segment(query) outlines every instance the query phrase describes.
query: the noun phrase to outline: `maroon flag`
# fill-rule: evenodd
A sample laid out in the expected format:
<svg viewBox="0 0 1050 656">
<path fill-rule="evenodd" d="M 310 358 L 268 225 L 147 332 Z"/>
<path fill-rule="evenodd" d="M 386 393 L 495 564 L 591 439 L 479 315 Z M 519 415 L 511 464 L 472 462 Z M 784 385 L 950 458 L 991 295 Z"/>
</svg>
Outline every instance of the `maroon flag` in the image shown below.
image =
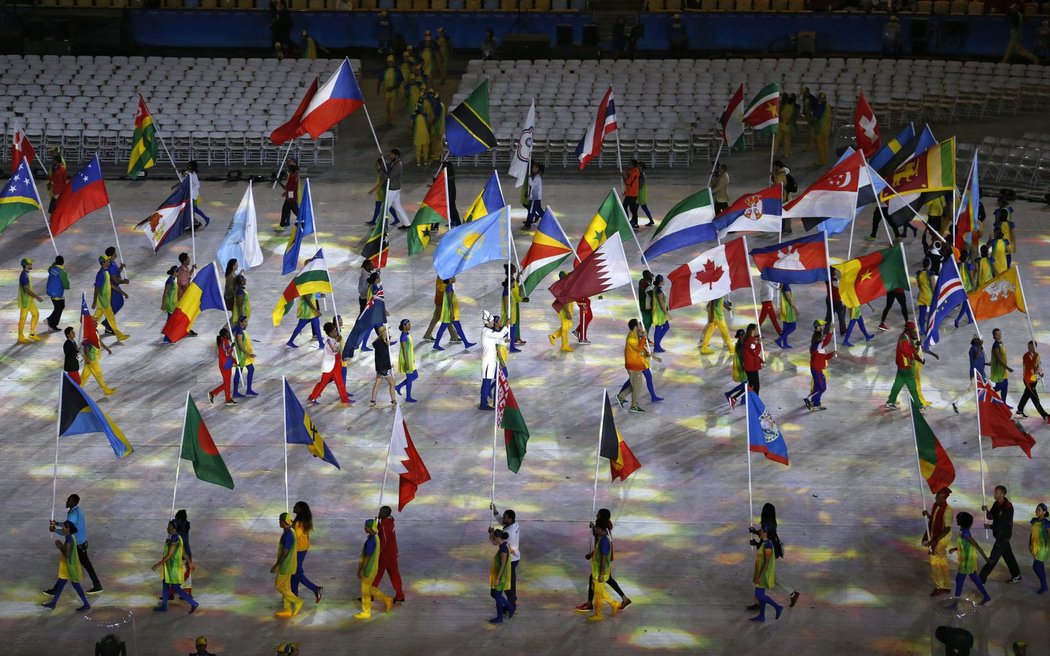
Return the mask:
<svg viewBox="0 0 1050 656">
<path fill-rule="evenodd" d="M 629 270 L 620 235 L 616 232 L 606 239 L 598 248 L 575 267 L 573 271 L 550 286 L 549 289 L 555 297 L 554 309 L 558 311 L 569 303 L 587 298 L 624 285 L 632 284 Z"/>
</svg>

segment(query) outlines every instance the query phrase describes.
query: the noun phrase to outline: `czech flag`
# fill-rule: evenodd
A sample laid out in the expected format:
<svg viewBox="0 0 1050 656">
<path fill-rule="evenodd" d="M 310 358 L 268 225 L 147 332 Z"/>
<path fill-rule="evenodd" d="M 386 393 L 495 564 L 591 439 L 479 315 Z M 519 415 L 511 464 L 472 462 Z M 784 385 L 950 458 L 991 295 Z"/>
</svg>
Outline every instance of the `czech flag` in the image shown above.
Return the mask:
<svg viewBox="0 0 1050 656">
<path fill-rule="evenodd" d="M 316 139 L 323 133 L 365 105 L 363 96 L 348 59 L 344 59 L 339 68 L 317 91 L 311 99 L 299 123 L 299 134 L 308 133 L 312 139 Z"/>
<path fill-rule="evenodd" d="M 50 227 L 53 235 L 57 235 L 88 214 L 109 205 L 109 199 L 97 155 L 95 155 L 86 166 L 75 174 L 68 189 L 58 199 L 55 209 L 50 218 Z"/>
<path fill-rule="evenodd" d="M 196 318 L 202 311 L 214 309 L 219 310 L 224 309 L 223 290 L 220 284 L 216 267 L 214 263 L 210 263 L 197 273 L 192 282 L 179 300 L 175 310 L 166 322 L 162 332 L 173 343 L 186 336 L 190 331 Z"/>
</svg>

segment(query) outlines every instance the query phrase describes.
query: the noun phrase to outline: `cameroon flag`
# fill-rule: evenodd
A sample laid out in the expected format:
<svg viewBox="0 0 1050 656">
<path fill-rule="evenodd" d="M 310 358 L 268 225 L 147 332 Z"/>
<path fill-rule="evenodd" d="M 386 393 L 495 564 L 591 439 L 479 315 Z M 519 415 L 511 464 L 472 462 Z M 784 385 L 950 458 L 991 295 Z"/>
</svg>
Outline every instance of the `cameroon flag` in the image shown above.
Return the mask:
<svg viewBox="0 0 1050 656">
<path fill-rule="evenodd" d="M 442 169 L 426 194 L 409 227 L 408 236 L 408 254 L 413 255 L 424 250 L 429 243 L 432 231 L 443 222 L 448 225 L 450 221 L 449 203 L 446 170 Z"/>
<path fill-rule="evenodd" d="M 951 484 L 955 478 L 955 469 L 946 452 L 921 413 L 920 408 L 913 399 L 909 398 L 911 406 L 911 415 L 918 456 L 920 472 L 934 493 Z"/>
<path fill-rule="evenodd" d="M 606 391 L 603 397 L 603 416 L 600 431 L 600 437 L 599 456 L 607 458 L 610 462 L 612 481 L 617 479 L 624 481 L 635 471 L 642 466 L 619 433 L 615 425 L 610 402 Z"/>
<path fill-rule="evenodd" d="M 857 307 L 886 295 L 888 291 L 899 288 L 911 289 L 906 272 L 902 244 L 897 244 L 892 247 L 832 266 L 840 272 L 839 290 L 842 303 L 847 307 Z"/>
<path fill-rule="evenodd" d="M 126 177 L 134 180 L 143 171 L 154 166 L 158 148 L 158 143 L 156 137 L 156 128 L 149 110 L 143 98 L 140 93 L 135 120 L 135 125 L 129 162 Z"/>
<path fill-rule="evenodd" d="M 193 465 L 195 475 L 201 480 L 231 489 L 234 489 L 234 482 L 191 395 L 187 393 L 186 411 L 183 426 L 181 458 L 190 461 Z"/>
</svg>

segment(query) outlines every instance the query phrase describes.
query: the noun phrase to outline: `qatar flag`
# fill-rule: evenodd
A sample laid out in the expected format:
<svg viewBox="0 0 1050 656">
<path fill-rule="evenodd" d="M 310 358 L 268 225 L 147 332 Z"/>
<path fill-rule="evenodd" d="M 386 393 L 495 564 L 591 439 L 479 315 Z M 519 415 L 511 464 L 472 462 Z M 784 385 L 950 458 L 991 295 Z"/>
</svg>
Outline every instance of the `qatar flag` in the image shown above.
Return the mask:
<svg viewBox="0 0 1050 656">
<path fill-rule="evenodd" d="M 632 283 L 630 272 L 619 232 L 613 234 L 592 253 L 576 266 L 573 271 L 550 286 L 549 289 L 555 297 L 554 309 L 558 311 L 569 303 L 592 297 L 612 289 Z"/>
<path fill-rule="evenodd" d="M 317 91 L 311 99 L 299 123 L 301 133 L 308 133 L 312 139 L 316 139 L 322 134 L 364 105 L 364 99 L 348 59 L 344 59 L 339 68 Z"/>
</svg>

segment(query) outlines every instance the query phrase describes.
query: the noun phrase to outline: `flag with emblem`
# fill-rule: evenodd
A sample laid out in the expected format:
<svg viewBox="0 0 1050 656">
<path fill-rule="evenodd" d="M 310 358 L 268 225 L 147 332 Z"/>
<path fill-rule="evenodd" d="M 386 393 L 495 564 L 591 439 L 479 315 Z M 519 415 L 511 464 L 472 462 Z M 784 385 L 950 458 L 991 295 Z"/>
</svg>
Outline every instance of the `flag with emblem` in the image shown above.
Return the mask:
<svg viewBox="0 0 1050 656">
<path fill-rule="evenodd" d="M 80 219 L 90 213 L 107 206 L 110 202 L 102 175 L 100 163 L 96 154 L 83 168 L 74 175 L 68 189 L 60 195 L 50 216 L 51 235 L 56 236 Z"/>
<path fill-rule="evenodd" d="M 937 191 L 952 191 L 955 187 L 955 138 L 954 137 L 939 143 L 904 163 L 887 178 L 889 185 L 897 194 L 902 196 L 906 194 Z M 896 196 L 888 189 L 883 191 L 882 199 L 888 203 Z M 895 210 L 891 202 L 891 212 Z"/>
<path fill-rule="evenodd" d="M 1022 450 L 1028 458 L 1032 458 L 1031 449 L 1037 441 L 1013 417 L 1013 410 L 999 396 L 990 382 L 979 372 L 975 372 L 976 378 L 978 413 L 980 435 L 991 439 L 993 448 L 1016 446 Z"/>
<path fill-rule="evenodd" d="M 746 194 L 736 199 L 730 206 L 714 217 L 712 224 L 719 238 L 724 238 L 727 233 L 742 231 L 779 233 L 782 227 L 782 217 L 783 207 L 781 186 L 778 184 L 756 192 Z"/>
<path fill-rule="evenodd" d="M 669 310 L 706 302 L 714 299 L 723 298 L 733 290 L 752 287 L 744 239 L 739 238 L 705 251 L 689 262 L 675 269 L 667 276 L 671 286 L 668 302 Z"/>
<path fill-rule="evenodd" d="M 856 211 L 858 192 L 861 186 L 871 184 L 860 152 L 855 153 L 841 161 L 808 187 L 799 195 L 784 205 L 783 212 L 784 217 L 802 218 L 807 217 L 853 217 Z"/>
<path fill-rule="evenodd" d="M 509 207 L 504 207 L 481 219 L 452 228 L 443 238 L 436 248 L 433 257 L 434 268 L 438 276 L 443 279 L 451 278 L 459 273 L 489 261 L 498 260 L 507 261 L 510 257 L 509 230 Z"/>
<path fill-rule="evenodd" d="M 897 244 L 892 247 L 867 254 L 859 258 L 855 258 L 832 266 L 840 273 L 839 284 L 840 297 L 844 306 L 852 308 L 857 307 L 884 296 L 892 289 L 911 289 L 906 271 L 902 244 Z"/>
<path fill-rule="evenodd" d="M 602 417 L 599 430 L 600 438 L 598 456 L 609 460 L 611 476 L 611 480 L 625 481 L 632 474 L 642 466 L 624 440 L 616 427 L 610 402 L 607 391 L 603 391 L 603 404 Z"/>
<path fill-rule="evenodd" d="M 744 124 L 751 127 L 755 132 L 776 133 L 778 129 L 780 110 L 780 91 L 779 84 L 773 83 L 762 88 L 744 111 L 742 118 Z"/>
<path fill-rule="evenodd" d="M 916 445 L 920 474 L 927 483 L 931 491 L 935 493 L 951 484 L 955 479 L 955 471 L 954 466 L 949 457 L 923 415 L 920 406 L 909 396 L 910 412 L 914 438 Z"/>
<path fill-rule="evenodd" d="M 853 115 L 854 133 L 857 149 L 864 153 L 866 158 L 870 158 L 880 150 L 880 138 L 878 124 L 873 110 L 862 91 L 860 91 Z"/>
<path fill-rule="evenodd" d="M 512 472 L 518 473 L 527 451 L 527 446 L 530 436 L 529 431 L 516 399 L 510 386 L 506 368 L 499 367 L 497 373 L 497 413 L 496 422 L 498 426 L 504 429 L 507 465 Z"/>
<path fill-rule="evenodd" d="M 182 181 L 171 194 L 157 209 L 151 216 L 136 225 L 136 229 L 141 230 L 149 239 L 156 255 L 160 247 L 182 236 L 185 232 L 190 231 L 190 224 L 193 220 L 189 210 L 191 204 L 190 195 L 190 176 L 185 176 Z"/>
<path fill-rule="evenodd" d="M 1014 311 L 1026 312 L 1026 305 L 1017 267 L 1016 264 L 968 294 L 974 321 L 981 321 L 998 317 Z"/>
<path fill-rule="evenodd" d="M 41 209 L 41 202 L 27 160 L 23 159 L 18 168 L 0 193 L 0 233 L 6 230 L 13 222 L 26 213 Z"/>
<path fill-rule="evenodd" d="M 749 452 L 761 453 L 768 459 L 784 465 L 789 465 L 788 451 L 785 438 L 778 424 L 756 392 L 748 388 L 746 402 Z"/>
<path fill-rule="evenodd" d="M 529 170 L 532 159 L 533 143 L 536 122 L 535 109 L 535 101 L 533 100 L 526 118 L 525 123 L 521 132 L 507 173 L 515 179 L 515 187 L 522 187 L 530 172 Z"/>
<path fill-rule="evenodd" d="M 765 247 L 752 249 L 750 254 L 760 271 L 761 278 L 766 281 L 794 284 L 801 284 L 825 281 L 828 277 L 827 264 L 826 236 L 824 232 Z"/>
<path fill-rule="evenodd" d="M 306 411 L 288 383 L 286 378 L 282 377 L 284 391 L 283 395 L 285 426 L 285 439 L 287 444 L 304 444 L 311 455 L 324 461 L 340 469 L 340 465 Z"/>
</svg>

